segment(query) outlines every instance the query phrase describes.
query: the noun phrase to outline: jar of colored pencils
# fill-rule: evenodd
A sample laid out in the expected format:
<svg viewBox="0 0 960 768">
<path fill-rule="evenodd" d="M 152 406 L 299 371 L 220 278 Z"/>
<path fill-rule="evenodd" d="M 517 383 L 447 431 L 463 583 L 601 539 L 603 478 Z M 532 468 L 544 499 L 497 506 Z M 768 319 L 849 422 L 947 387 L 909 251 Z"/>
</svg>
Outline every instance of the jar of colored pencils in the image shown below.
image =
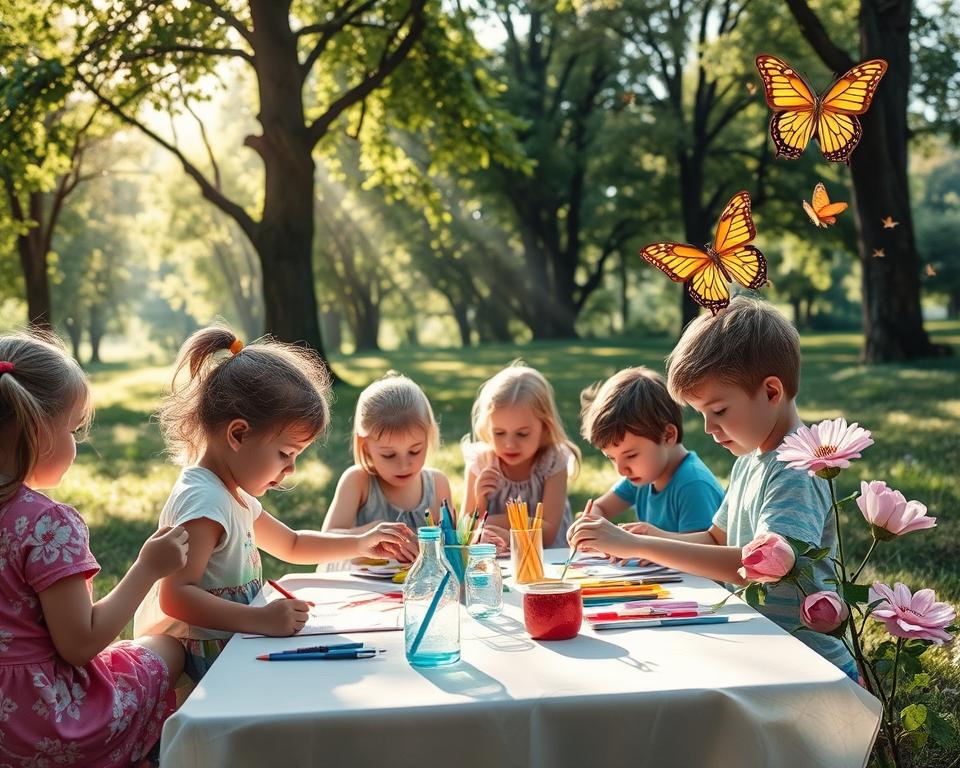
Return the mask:
<svg viewBox="0 0 960 768">
<path fill-rule="evenodd" d="M 543 580 L 544 576 L 543 561 L 543 547 L 542 528 L 510 528 L 510 544 L 511 570 L 516 584 L 527 584 Z"/>
</svg>

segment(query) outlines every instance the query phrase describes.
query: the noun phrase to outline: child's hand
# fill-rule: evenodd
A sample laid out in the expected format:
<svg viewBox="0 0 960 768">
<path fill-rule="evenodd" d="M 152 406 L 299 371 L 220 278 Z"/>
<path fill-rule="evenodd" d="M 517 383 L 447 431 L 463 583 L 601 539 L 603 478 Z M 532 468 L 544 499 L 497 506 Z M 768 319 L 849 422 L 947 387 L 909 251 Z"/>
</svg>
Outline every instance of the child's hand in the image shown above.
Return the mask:
<svg viewBox="0 0 960 768">
<path fill-rule="evenodd" d="M 487 498 L 498 490 L 502 481 L 502 474 L 498 467 L 491 466 L 482 470 L 477 477 L 474 486 L 474 495 L 477 507 L 481 510 L 487 509 Z"/>
<path fill-rule="evenodd" d="M 258 613 L 256 632 L 267 636 L 284 637 L 292 635 L 301 630 L 308 618 L 309 606 L 304 600 L 282 598 L 275 600 L 257 609 Z"/>
<path fill-rule="evenodd" d="M 490 543 L 496 546 L 497 556 L 508 551 L 507 539 L 504 538 L 505 531 L 497 526 L 487 526 L 485 525 L 480 538 L 480 543 Z"/>
<path fill-rule="evenodd" d="M 571 547 L 583 550 L 594 550 L 622 558 L 635 558 L 639 556 L 638 549 L 638 541 L 635 535 L 615 525 L 603 517 L 590 514 L 585 514 L 578 518 L 568 532 L 568 541 Z"/>
<path fill-rule="evenodd" d="M 180 569 L 185 565 L 187 557 L 189 533 L 184 527 L 180 526 L 173 528 L 166 526 L 158 530 L 143 544 L 138 557 L 138 561 L 151 572 L 155 579 L 160 579 Z"/>
<path fill-rule="evenodd" d="M 409 562 L 416 558 L 418 550 L 414 534 L 409 527 L 402 523 L 395 523 L 383 522 L 358 536 L 358 554 L 365 556 L 379 558 L 394 558 L 403 562 Z"/>
<path fill-rule="evenodd" d="M 620 527 L 629 532 L 636 535 L 663 536 L 664 531 L 647 522 L 635 522 L 623 524 Z"/>
</svg>

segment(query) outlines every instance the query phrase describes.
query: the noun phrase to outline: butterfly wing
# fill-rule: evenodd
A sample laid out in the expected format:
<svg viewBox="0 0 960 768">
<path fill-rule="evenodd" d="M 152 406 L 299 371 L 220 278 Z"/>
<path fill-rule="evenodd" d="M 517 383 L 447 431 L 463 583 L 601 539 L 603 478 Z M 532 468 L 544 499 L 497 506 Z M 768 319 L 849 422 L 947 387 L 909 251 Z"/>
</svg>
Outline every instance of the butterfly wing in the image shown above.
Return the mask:
<svg viewBox="0 0 960 768">
<path fill-rule="evenodd" d="M 855 115 L 862 115 L 868 110 L 880 81 L 887 70 L 887 61 L 880 59 L 874 59 L 859 64 L 837 79 L 821 100 L 822 109 L 836 114 Z"/>
<path fill-rule="evenodd" d="M 812 205 L 803 199 L 802 204 L 804 209 L 808 216 L 817 227 L 826 226 Z"/>
<path fill-rule="evenodd" d="M 709 256 L 703 251 L 692 246 L 675 243 L 664 242 L 646 246 L 641 251 L 641 258 L 657 267 L 675 282 L 686 282 L 698 271 L 703 269 L 710 261 Z"/>
<path fill-rule="evenodd" d="M 831 202 L 824 185 L 821 181 L 815 187 L 812 199 L 812 206 L 805 205 L 805 209 L 812 219 L 821 226 L 825 226 L 836 222 L 835 216 L 847 209 L 848 205 L 846 202 Z"/>
<path fill-rule="evenodd" d="M 740 191 L 732 197 L 725 207 L 718 222 L 713 248 L 718 253 L 722 253 L 737 246 L 751 241 L 756 235 L 756 230 L 751 214 L 751 203 L 749 195 L 746 191 Z"/>
<path fill-rule="evenodd" d="M 725 273 L 749 290 L 755 290 L 765 285 L 767 281 L 767 264 L 764 256 L 756 247 L 749 245 L 741 245 L 732 250 L 721 253 L 719 257 Z"/>
<path fill-rule="evenodd" d="M 730 296 L 727 279 L 717 264 L 709 259 L 706 266 L 695 273 L 687 285 L 688 292 L 693 300 L 699 305 L 710 310 L 713 315 L 729 304 Z"/>
<path fill-rule="evenodd" d="M 824 156 L 829 161 L 846 162 L 862 137 L 862 129 L 857 115 L 865 113 L 887 68 L 887 63 L 881 59 L 873 59 L 853 67 L 833 84 L 822 99 L 816 127 L 817 138 Z"/>
<path fill-rule="evenodd" d="M 801 155 L 813 134 L 816 99 L 812 91 L 799 74 L 783 61 L 773 56 L 762 54 L 756 58 L 756 65 L 763 81 L 767 104 L 775 112 L 770 124 L 770 132 L 776 148 L 777 155 L 793 159 Z"/>
</svg>

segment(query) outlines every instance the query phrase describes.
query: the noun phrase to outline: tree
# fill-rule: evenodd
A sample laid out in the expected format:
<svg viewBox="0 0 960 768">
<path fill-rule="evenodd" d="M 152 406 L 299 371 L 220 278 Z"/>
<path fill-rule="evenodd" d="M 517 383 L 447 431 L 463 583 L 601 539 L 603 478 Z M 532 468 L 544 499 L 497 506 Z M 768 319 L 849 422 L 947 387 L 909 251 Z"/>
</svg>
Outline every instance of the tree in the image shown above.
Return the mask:
<svg viewBox="0 0 960 768">
<path fill-rule="evenodd" d="M 861 118 L 863 136 L 849 163 L 854 192 L 860 265 L 862 269 L 864 360 L 874 363 L 913 359 L 947 353 L 948 349 L 932 343 L 923 326 L 920 302 L 920 260 L 916 245 L 909 194 L 908 165 L 908 109 L 912 71 L 911 48 L 912 0 L 859 0 L 859 59 L 884 58 L 890 65 L 868 112 Z M 857 61 L 834 40 L 818 15 L 805 0 L 785 0 L 807 41 L 829 69 L 841 75 Z M 900 223 L 895 228 L 885 228 L 883 222 L 888 216 Z M 873 258 L 874 249 L 882 249 L 886 258 Z"/>
</svg>

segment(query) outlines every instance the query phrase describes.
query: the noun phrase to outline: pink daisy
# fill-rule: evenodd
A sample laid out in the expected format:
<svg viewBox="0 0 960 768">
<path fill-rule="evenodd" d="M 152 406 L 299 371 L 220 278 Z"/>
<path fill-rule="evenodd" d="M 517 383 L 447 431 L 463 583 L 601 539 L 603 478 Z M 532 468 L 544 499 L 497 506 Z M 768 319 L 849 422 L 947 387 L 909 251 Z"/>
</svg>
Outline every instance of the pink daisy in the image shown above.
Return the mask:
<svg viewBox="0 0 960 768">
<path fill-rule="evenodd" d="M 848 426 L 845 419 L 841 417 L 836 419 L 823 421 L 810 427 L 802 426 L 795 432 L 786 436 L 781 446 L 777 449 L 779 461 L 787 463 L 790 468 L 807 471 L 812 476 L 816 474 L 825 477 L 835 477 L 841 469 L 849 467 L 851 459 L 860 458 L 863 449 L 873 444 L 870 431 L 860 428 L 856 422 Z"/>
<path fill-rule="evenodd" d="M 954 620 L 956 616 L 954 608 L 946 602 L 936 602 L 935 592 L 928 588 L 919 590 L 914 594 L 902 583 L 896 583 L 894 589 L 880 582 L 874 582 L 869 595 L 870 602 L 880 599 L 885 600 L 875 608 L 872 615 L 884 623 L 888 632 L 893 636 L 906 639 L 918 639 L 929 640 L 939 644 L 952 639 L 951 634 L 945 630 Z"/>
</svg>

